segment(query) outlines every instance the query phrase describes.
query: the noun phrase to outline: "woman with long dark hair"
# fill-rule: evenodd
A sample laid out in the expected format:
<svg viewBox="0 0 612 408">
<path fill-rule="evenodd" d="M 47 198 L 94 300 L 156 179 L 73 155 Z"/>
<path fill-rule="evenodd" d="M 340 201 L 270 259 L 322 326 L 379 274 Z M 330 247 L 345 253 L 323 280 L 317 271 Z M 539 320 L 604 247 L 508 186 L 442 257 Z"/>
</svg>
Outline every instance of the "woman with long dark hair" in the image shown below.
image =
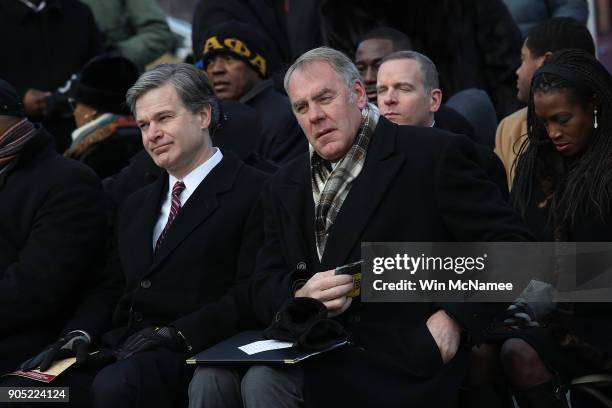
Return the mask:
<svg viewBox="0 0 612 408">
<path fill-rule="evenodd" d="M 578 50 L 562 50 L 552 55 L 533 77 L 528 107 L 528 138 L 517 158 L 511 201 L 520 212 L 539 241 L 612 242 L 612 79 L 606 68 L 588 53 Z M 575 303 L 559 305 L 542 320 L 530 322 L 529 327 L 511 331 L 501 348 L 501 363 L 520 407 L 565 407 L 567 402 L 557 392 L 558 384 L 569 381 L 572 377 L 612 370 L 612 303 Z M 528 311 L 535 310 L 527 306 Z"/>
</svg>

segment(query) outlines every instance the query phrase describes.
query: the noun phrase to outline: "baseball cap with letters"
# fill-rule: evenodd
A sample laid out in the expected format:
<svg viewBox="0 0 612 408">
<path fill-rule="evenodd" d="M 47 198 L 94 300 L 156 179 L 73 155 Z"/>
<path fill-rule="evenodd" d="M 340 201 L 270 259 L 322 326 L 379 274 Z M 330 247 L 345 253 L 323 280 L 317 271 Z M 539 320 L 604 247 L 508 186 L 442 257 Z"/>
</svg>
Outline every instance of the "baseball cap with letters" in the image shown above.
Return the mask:
<svg viewBox="0 0 612 408">
<path fill-rule="evenodd" d="M 243 61 L 258 73 L 262 78 L 266 78 L 269 74 L 268 69 L 269 65 L 266 40 L 257 29 L 250 25 L 245 23 L 232 22 L 230 23 L 222 23 L 212 28 L 208 33 L 202 49 L 202 58 L 196 66 L 202 69 L 206 69 L 207 63 L 216 55 L 220 54 L 231 55 Z"/>
</svg>

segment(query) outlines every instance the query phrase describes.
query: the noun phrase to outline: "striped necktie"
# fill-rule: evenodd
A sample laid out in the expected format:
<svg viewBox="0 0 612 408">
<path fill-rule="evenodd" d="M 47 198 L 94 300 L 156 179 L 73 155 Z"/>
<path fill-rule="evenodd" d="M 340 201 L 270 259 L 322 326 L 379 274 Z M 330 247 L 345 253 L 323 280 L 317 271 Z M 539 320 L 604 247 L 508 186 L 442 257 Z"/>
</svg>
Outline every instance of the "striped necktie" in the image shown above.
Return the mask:
<svg viewBox="0 0 612 408">
<path fill-rule="evenodd" d="M 155 248 L 155 253 L 158 250 L 170 227 L 181 208 L 180 195 L 185 188 L 185 184 L 181 181 L 177 181 L 173 187 L 172 192 L 172 197 L 171 206 L 167 222 L 158 239 Z"/>
</svg>

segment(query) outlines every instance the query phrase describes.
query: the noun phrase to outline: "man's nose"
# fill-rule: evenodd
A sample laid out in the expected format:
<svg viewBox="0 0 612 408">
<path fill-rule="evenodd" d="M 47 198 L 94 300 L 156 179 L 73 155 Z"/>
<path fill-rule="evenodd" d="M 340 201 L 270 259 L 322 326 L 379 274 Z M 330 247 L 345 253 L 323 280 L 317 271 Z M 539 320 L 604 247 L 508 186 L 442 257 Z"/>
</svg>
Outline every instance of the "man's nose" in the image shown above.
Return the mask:
<svg viewBox="0 0 612 408">
<path fill-rule="evenodd" d="M 155 122 L 151 122 L 147 128 L 145 136 L 148 141 L 153 142 L 158 139 L 161 135 L 161 132 L 159 128 L 156 124 Z"/>
<path fill-rule="evenodd" d="M 325 116 L 324 112 L 322 108 L 316 104 L 315 104 L 310 107 L 308 114 L 309 114 L 309 119 L 311 123 L 315 123 L 323 119 Z"/>
<path fill-rule="evenodd" d="M 393 90 L 389 90 L 384 94 L 383 99 L 383 103 L 386 105 L 393 105 L 397 103 L 396 91 L 395 93 Z"/>
<path fill-rule="evenodd" d="M 218 58 L 213 60 L 208 64 L 207 71 L 211 74 L 224 73 L 226 70 L 226 65 L 224 60 Z"/>
</svg>

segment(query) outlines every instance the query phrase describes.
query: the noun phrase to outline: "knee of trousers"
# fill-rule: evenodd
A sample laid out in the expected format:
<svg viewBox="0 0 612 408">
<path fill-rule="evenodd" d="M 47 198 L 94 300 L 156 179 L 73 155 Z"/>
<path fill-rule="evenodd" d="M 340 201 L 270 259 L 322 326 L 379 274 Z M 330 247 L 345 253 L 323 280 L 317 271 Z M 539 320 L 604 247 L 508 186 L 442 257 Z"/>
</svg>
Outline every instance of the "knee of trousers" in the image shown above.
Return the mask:
<svg viewBox="0 0 612 408">
<path fill-rule="evenodd" d="M 242 380 L 241 386 L 241 390 L 243 397 L 251 396 L 255 393 L 265 393 L 269 391 L 282 389 L 292 393 L 296 393 L 301 394 L 302 380 L 301 368 L 297 366 L 276 366 L 256 365 L 249 368 Z"/>
<path fill-rule="evenodd" d="M 134 367 L 129 367 L 123 362 L 112 364 L 102 369 L 96 376 L 93 381 L 91 388 L 91 396 L 98 404 L 104 401 L 104 405 L 110 405 L 115 401 L 124 403 L 136 395 L 140 380 Z"/>
<path fill-rule="evenodd" d="M 234 370 L 230 368 L 216 367 L 200 366 L 195 371 L 189 386 L 189 394 L 191 399 L 196 393 L 216 392 L 220 390 L 224 391 L 237 392 L 239 391 L 240 378 L 238 373 Z"/>
</svg>

